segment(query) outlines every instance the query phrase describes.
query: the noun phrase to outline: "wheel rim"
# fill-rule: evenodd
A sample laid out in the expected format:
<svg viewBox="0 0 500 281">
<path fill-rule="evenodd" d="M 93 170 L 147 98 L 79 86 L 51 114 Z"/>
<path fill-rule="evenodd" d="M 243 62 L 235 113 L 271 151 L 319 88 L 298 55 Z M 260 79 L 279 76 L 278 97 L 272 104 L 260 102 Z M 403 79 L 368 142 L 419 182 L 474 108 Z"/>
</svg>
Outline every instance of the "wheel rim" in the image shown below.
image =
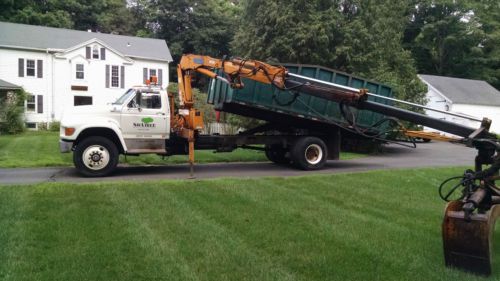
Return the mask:
<svg viewBox="0 0 500 281">
<path fill-rule="evenodd" d="M 83 153 L 83 162 L 86 167 L 92 170 L 99 170 L 105 168 L 108 164 L 110 160 L 109 151 L 104 147 L 100 145 L 95 145 L 87 147 Z"/>
<path fill-rule="evenodd" d="M 323 152 L 320 146 L 316 144 L 312 144 L 308 146 L 305 151 L 305 158 L 308 164 L 315 165 L 322 161 L 323 156 Z"/>
</svg>

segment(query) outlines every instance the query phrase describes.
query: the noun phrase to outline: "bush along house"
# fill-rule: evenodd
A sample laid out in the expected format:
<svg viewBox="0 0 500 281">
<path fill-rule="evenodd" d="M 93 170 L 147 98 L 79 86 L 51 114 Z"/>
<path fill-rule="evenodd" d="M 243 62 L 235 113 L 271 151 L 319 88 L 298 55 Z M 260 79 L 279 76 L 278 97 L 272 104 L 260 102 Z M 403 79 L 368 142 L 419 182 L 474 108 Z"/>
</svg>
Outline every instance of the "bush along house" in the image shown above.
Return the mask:
<svg viewBox="0 0 500 281">
<path fill-rule="evenodd" d="M 124 91 L 132 86 L 142 84 L 151 76 L 157 76 L 159 84 L 166 88 L 169 80 L 169 62 L 173 61 L 165 40 L 91 32 L 0 22 L 0 79 L 8 83 L 20 86 L 29 93 L 25 105 L 25 118 L 27 127 L 33 129 L 54 121 L 59 121 L 64 111 L 69 111 L 80 105 L 104 106 L 120 97 Z"/>
</svg>

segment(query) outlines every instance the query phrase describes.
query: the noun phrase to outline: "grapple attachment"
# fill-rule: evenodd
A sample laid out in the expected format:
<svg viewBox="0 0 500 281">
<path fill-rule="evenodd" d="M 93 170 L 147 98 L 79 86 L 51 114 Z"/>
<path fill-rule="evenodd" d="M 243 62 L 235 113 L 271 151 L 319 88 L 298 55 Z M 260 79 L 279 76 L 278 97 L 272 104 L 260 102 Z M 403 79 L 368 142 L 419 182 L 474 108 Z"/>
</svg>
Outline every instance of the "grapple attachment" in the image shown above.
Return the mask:
<svg viewBox="0 0 500 281">
<path fill-rule="evenodd" d="M 484 213 L 475 213 L 468 216 L 463 210 L 463 201 L 452 201 L 447 204 L 443 223 L 442 227 L 445 262 L 446 266 L 457 268 L 477 274 L 488 276 L 492 271 L 492 242 L 496 219 L 500 214 L 500 205 L 495 205 L 489 210 Z"/>
</svg>

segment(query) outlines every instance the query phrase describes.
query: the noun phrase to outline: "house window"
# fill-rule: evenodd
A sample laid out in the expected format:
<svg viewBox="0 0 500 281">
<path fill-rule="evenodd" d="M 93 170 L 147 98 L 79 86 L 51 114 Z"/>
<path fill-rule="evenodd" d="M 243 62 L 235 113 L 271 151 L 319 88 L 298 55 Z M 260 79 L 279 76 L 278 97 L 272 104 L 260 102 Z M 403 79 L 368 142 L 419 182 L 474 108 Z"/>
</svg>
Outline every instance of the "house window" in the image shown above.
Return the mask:
<svg viewBox="0 0 500 281">
<path fill-rule="evenodd" d="M 155 73 L 157 73 L 156 69 L 150 69 L 149 72 L 149 77 L 156 76 L 158 75 Z"/>
<path fill-rule="evenodd" d="M 91 96 L 74 96 L 74 106 L 88 105 L 92 105 L 93 104 Z"/>
<path fill-rule="evenodd" d="M 119 87 L 119 67 L 117 66 L 111 66 L 111 87 Z"/>
<path fill-rule="evenodd" d="M 35 76 L 35 60 L 28 60 L 30 59 L 26 60 L 26 76 L 36 77 Z"/>
<path fill-rule="evenodd" d="M 28 95 L 27 98 L 26 108 L 26 112 L 35 112 L 36 110 L 36 97 L 33 95 Z"/>
<path fill-rule="evenodd" d="M 95 59 L 99 59 L 99 47 L 96 45 L 93 46 L 92 54 L 92 58 Z"/>
<path fill-rule="evenodd" d="M 163 70 L 160 68 L 156 69 L 148 68 L 143 68 L 143 83 L 146 84 L 146 82 L 148 79 L 149 81 L 152 76 L 156 76 L 157 78 L 157 83 L 158 85 L 162 85 L 163 77 Z"/>
<path fill-rule="evenodd" d="M 30 123 L 26 123 L 26 128 L 31 129 L 35 129 L 37 128 L 37 124 L 36 123 L 28 122 Z"/>
<path fill-rule="evenodd" d="M 76 79 L 84 79 L 84 65 L 82 64 L 76 64 Z"/>
</svg>

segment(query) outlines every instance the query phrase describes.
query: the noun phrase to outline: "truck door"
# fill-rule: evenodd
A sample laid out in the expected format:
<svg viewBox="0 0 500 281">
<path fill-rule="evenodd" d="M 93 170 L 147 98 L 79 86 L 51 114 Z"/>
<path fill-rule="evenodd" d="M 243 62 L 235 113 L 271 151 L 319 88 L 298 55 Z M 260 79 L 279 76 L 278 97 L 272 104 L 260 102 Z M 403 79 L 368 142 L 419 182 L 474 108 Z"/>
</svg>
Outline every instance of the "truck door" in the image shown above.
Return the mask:
<svg viewBox="0 0 500 281">
<path fill-rule="evenodd" d="M 121 120 L 122 133 L 126 144 L 128 153 L 165 153 L 165 140 L 169 135 L 169 123 L 167 111 L 168 104 L 165 99 L 162 99 L 160 92 L 152 90 L 138 90 L 132 100 L 122 109 Z"/>
</svg>

